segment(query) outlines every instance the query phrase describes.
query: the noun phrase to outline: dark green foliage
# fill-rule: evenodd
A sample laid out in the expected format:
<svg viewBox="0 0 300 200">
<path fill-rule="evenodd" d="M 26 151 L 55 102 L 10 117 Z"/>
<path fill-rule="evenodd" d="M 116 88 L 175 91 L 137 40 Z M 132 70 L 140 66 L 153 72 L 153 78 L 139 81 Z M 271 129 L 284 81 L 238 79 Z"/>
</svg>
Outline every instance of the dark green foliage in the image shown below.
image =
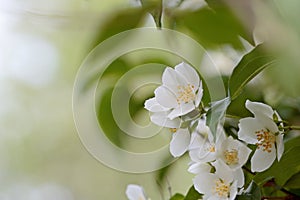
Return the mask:
<svg viewBox="0 0 300 200">
<path fill-rule="evenodd" d="M 185 198 L 183 199 L 186 200 L 196 200 L 201 199 L 202 195 L 203 194 L 198 193 L 195 189 L 194 186 L 191 186 L 191 187 L 188 192 Z"/>
<path fill-rule="evenodd" d="M 233 100 L 238 97 L 238 96 L 242 91 L 248 82 L 250 81 L 264 69 L 269 66 L 275 62 L 275 57 L 266 51 L 265 52 L 264 47 L 263 45 L 259 45 L 252 50 L 252 51 L 245 55 L 242 59 L 234 69 L 232 73 L 231 77 L 229 81 L 229 92 L 232 100 Z"/>
<path fill-rule="evenodd" d="M 257 200 L 261 199 L 261 194 L 259 186 L 253 181 L 252 181 L 246 190 L 246 191 L 236 197 L 237 200 Z"/>
</svg>

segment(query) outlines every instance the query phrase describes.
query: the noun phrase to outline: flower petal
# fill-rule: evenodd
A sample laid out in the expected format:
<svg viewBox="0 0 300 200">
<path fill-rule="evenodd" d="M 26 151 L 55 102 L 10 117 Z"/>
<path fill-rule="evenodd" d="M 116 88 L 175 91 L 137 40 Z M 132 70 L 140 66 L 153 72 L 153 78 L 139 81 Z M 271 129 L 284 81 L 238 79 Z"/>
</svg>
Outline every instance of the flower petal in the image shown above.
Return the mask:
<svg viewBox="0 0 300 200">
<path fill-rule="evenodd" d="M 176 117 L 182 116 L 194 110 L 195 108 L 194 104 L 192 103 L 182 103 L 172 111 L 171 112 L 168 116 L 170 119 L 174 119 Z"/>
<path fill-rule="evenodd" d="M 207 200 L 222 200 L 224 199 L 220 199 L 219 195 L 215 193 L 214 195 L 213 193 L 213 196 L 208 197 Z M 225 199 L 227 200 L 227 198 Z"/>
<path fill-rule="evenodd" d="M 264 126 L 262 125 L 258 119 L 249 117 L 248 118 L 244 118 L 239 121 L 239 125 L 238 137 L 239 139 L 244 141 L 249 144 L 256 144 L 257 142 L 257 138 L 255 132 L 264 128 Z"/>
<path fill-rule="evenodd" d="M 165 111 L 169 110 L 169 109 L 162 106 L 158 103 L 155 97 L 151 98 L 145 101 L 144 105 L 145 109 L 149 110 L 151 112 L 158 112 Z"/>
<path fill-rule="evenodd" d="M 274 120 L 266 117 L 261 116 L 261 117 L 258 118 L 258 120 L 260 120 L 263 125 L 264 123 L 264 127 L 273 133 L 278 133 L 279 131 L 278 127 L 274 121 L 272 121 Z"/>
<path fill-rule="evenodd" d="M 190 141 L 190 134 L 188 130 L 189 129 L 179 129 L 178 131 L 173 134 L 172 139 L 170 143 L 170 152 L 174 157 L 178 157 L 182 155 L 187 151 Z"/>
<path fill-rule="evenodd" d="M 227 137 L 226 136 L 225 130 L 224 129 L 222 125 L 221 127 L 220 123 L 217 128 L 216 137 L 216 147 L 218 148 L 223 142 Z M 210 141 L 213 142 L 214 138 L 212 134 L 213 133 L 209 133 L 212 135 L 209 138 Z"/>
<path fill-rule="evenodd" d="M 166 108 L 174 108 L 178 106 L 178 104 L 176 100 L 176 96 L 170 90 L 163 86 L 160 86 L 154 91 L 156 99 L 157 102 L 161 105 Z"/>
<path fill-rule="evenodd" d="M 270 167 L 273 163 L 276 158 L 276 151 L 274 146 L 273 144 L 271 151 L 272 152 L 267 152 L 262 150 L 261 148 L 256 150 L 254 154 L 251 159 L 251 171 L 254 172 L 260 172 L 264 171 Z"/>
<path fill-rule="evenodd" d="M 181 123 L 181 120 L 179 118 L 175 118 L 172 120 L 171 120 L 168 118 L 167 117 L 169 113 L 170 112 L 155 112 L 150 115 L 150 120 L 155 124 L 159 126 L 171 128 L 179 128 Z"/>
<path fill-rule="evenodd" d="M 220 160 L 216 160 L 212 165 L 216 168 L 216 172 L 215 172 L 218 176 L 219 177 L 223 180 L 229 183 L 233 182 L 233 172 L 225 163 Z"/>
<path fill-rule="evenodd" d="M 212 136 L 212 134 L 209 127 L 206 125 L 206 118 L 201 118 L 198 120 L 198 124 L 196 129 L 197 131 L 198 132 L 203 135 L 205 136 L 206 135 L 211 134 Z"/>
<path fill-rule="evenodd" d="M 229 196 L 228 200 L 234 200 L 237 194 L 237 189 L 238 185 L 237 182 L 239 181 L 234 181 L 231 186 L 230 189 L 230 198 Z"/>
<path fill-rule="evenodd" d="M 137 185 L 132 184 L 128 185 L 126 190 L 126 194 L 129 200 L 145 200 L 147 199 L 143 189 L 142 187 L 138 185 Z"/>
<path fill-rule="evenodd" d="M 176 72 L 173 68 L 167 67 L 163 73 L 162 78 L 163 87 L 164 86 L 166 87 L 176 95 L 177 95 L 178 91 L 178 86 L 186 86 L 187 84 L 187 83 L 183 76 Z"/>
<path fill-rule="evenodd" d="M 284 151 L 283 135 L 284 134 L 280 134 L 276 137 L 277 153 L 277 160 L 279 161 L 281 158 Z"/>
<path fill-rule="evenodd" d="M 175 66 L 175 71 L 182 75 L 187 82 L 187 83 L 192 85 L 196 88 L 198 88 L 200 84 L 200 79 L 198 75 L 198 74 L 195 69 L 188 64 L 183 62 Z"/>
<path fill-rule="evenodd" d="M 220 146 L 220 151 L 217 147 L 217 153 L 218 151 L 220 155 L 219 156 L 225 163 L 227 162 L 224 151 L 225 152 L 228 152 L 237 151 L 237 163 L 227 164 L 232 170 L 235 170 L 242 167 L 247 161 L 249 156 L 251 152 L 251 149 L 249 148 L 241 142 L 237 140 L 234 139 L 230 136 L 223 141 Z"/>
<path fill-rule="evenodd" d="M 215 182 L 218 178 L 215 174 L 207 173 L 200 173 L 193 179 L 193 183 L 195 188 L 199 193 L 204 194 L 207 196 L 211 196 L 211 195 L 213 191 L 214 185 L 215 187 Z"/>
<path fill-rule="evenodd" d="M 211 169 L 211 166 L 209 164 L 205 163 L 204 163 L 194 162 L 196 163 L 192 163 L 188 169 L 189 172 L 195 174 L 205 173 L 209 173 Z"/>
<path fill-rule="evenodd" d="M 203 163 L 199 158 L 199 151 L 196 149 L 192 149 L 194 150 L 190 150 L 188 151 L 190 159 L 194 162 L 199 163 Z"/>
<path fill-rule="evenodd" d="M 203 146 L 203 145 L 207 139 L 203 136 L 197 133 L 198 132 L 193 132 L 191 135 L 191 139 L 189 147 L 189 150 L 198 149 Z"/>
<path fill-rule="evenodd" d="M 191 142 L 189 146 L 189 155 L 192 161 L 197 162 L 203 163 L 208 162 L 215 160 L 216 156 L 216 154 L 215 152 L 211 152 L 209 151 L 210 149 L 214 144 L 210 142 L 208 136 L 206 135 L 198 134 L 197 132 L 193 132 L 191 138 Z"/>
<path fill-rule="evenodd" d="M 211 162 L 215 160 L 216 158 L 216 153 L 214 152 L 207 151 L 203 151 L 199 153 L 198 151 L 198 161 L 201 162 Z"/>
<path fill-rule="evenodd" d="M 238 166 L 241 167 L 245 164 L 246 164 L 247 161 L 252 151 L 250 148 L 249 148 L 244 144 L 240 142 L 239 142 L 240 144 L 238 146 L 239 158 L 239 162 Z"/>
<path fill-rule="evenodd" d="M 200 81 L 200 86 L 197 92 L 195 100 L 195 107 L 198 107 L 201 101 L 203 96 L 203 91 L 202 84 Z"/>
<path fill-rule="evenodd" d="M 234 180 L 237 180 L 237 186 L 238 188 L 242 188 L 244 186 L 245 180 L 244 173 L 242 169 L 243 168 L 239 168 L 234 171 L 233 172 Z"/>
<path fill-rule="evenodd" d="M 273 119 L 273 116 L 274 112 L 272 108 L 268 105 L 258 102 L 253 102 L 249 100 L 247 100 L 246 103 L 246 108 L 250 111 L 256 116 L 254 117 L 259 117 L 261 115 L 266 116 L 272 119 Z"/>
</svg>

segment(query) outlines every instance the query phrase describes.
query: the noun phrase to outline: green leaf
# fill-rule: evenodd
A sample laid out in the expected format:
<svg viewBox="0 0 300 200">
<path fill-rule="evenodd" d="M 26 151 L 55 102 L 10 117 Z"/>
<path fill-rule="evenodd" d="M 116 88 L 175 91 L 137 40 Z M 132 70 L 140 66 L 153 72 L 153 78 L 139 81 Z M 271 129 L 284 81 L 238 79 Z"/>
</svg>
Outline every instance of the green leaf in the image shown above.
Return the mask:
<svg viewBox="0 0 300 200">
<path fill-rule="evenodd" d="M 287 151 L 294 147 L 299 146 L 300 146 L 300 136 L 292 138 L 285 142 L 285 151 Z"/>
<path fill-rule="evenodd" d="M 97 115 L 99 123 L 105 134 L 109 140 L 119 147 L 122 146 L 121 135 L 122 135 L 121 131 L 118 127 L 114 120 L 112 113 L 110 104 L 111 102 L 111 97 L 113 90 L 113 88 L 109 88 L 105 91 L 104 91 L 99 105 Z"/>
<path fill-rule="evenodd" d="M 263 45 L 259 45 L 255 48 L 249 53 L 245 55 L 234 69 L 232 74 L 229 80 L 229 92 L 232 100 L 234 100 L 242 91 L 248 82 L 251 80 L 264 69 L 269 66 L 275 62 L 275 57 L 264 50 L 264 46 Z"/>
<path fill-rule="evenodd" d="M 211 104 L 211 108 L 208 110 L 207 115 L 207 124 L 210 128 L 215 138 L 216 138 L 216 134 L 218 125 L 223 119 L 226 112 L 226 110 L 229 105 L 231 101 L 229 97 L 227 97 L 219 101 L 213 102 Z"/>
<path fill-rule="evenodd" d="M 274 178 L 276 183 L 281 186 L 284 186 L 287 181 L 295 174 L 300 172 L 300 161 L 299 157 L 300 153 L 300 146 L 295 146 L 286 151 L 279 162 L 275 161 L 271 167 L 267 170 L 264 172 L 259 173 L 254 177 L 254 181 L 261 185 L 268 180 L 272 178 Z"/>
<path fill-rule="evenodd" d="M 230 44 L 234 47 L 238 49 L 242 49 L 244 48 L 241 41 L 239 37 L 242 35 L 245 35 L 245 30 L 240 21 L 234 16 L 230 10 L 224 7 L 219 8 L 217 11 L 210 8 L 207 6 L 202 8 L 195 11 L 189 11 L 175 12 L 173 15 L 176 22 L 176 27 L 188 30 L 186 31 L 192 35 L 197 40 L 206 47 L 216 47 L 220 45 L 226 44 Z"/>
<path fill-rule="evenodd" d="M 151 14 L 158 28 L 162 28 L 162 21 L 161 23 L 162 18 L 162 14 L 163 10 L 162 5 L 162 0 L 140 0 L 140 1 L 142 5 L 145 9 L 149 10 L 148 12 Z"/>
<path fill-rule="evenodd" d="M 291 189 L 300 189 L 300 173 L 298 173 L 294 175 L 286 182 L 287 183 L 283 186 L 288 188 Z"/>
<path fill-rule="evenodd" d="M 296 195 L 293 197 L 298 197 L 299 199 L 300 195 L 300 189 L 289 189 L 291 190 L 287 190 L 294 195 Z"/>
<path fill-rule="evenodd" d="M 177 193 L 175 195 L 170 198 L 170 200 L 184 200 L 184 195 Z"/>
<path fill-rule="evenodd" d="M 230 17 L 232 21 L 236 21 L 237 27 L 236 27 L 238 31 L 240 36 L 247 40 L 250 44 L 255 45 L 255 42 L 253 36 L 253 32 L 255 25 L 255 19 L 254 12 L 252 12 L 251 7 L 244 1 L 232 1 L 232 2 L 225 0 L 205 0 L 209 7 L 213 9 L 216 13 L 219 13 L 219 15 L 225 15 L 230 16 Z M 237 16 L 235 10 L 231 8 L 233 7 L 238 8 L 238 11 L 241 11 L 239 12 L 244 14 L 242 15 Z M 246 17 L 248 21 L 241 21 L 241 17 Z M 247 22 L 247 24 L 244 23 Z"/>
<path fill-rule="evenodd" d="M 173 165 L 166 165 L 168 166 L 164 167 L 157 171 L 156 176 L 157 182 L 160 184 L 164 181 L 166 177 Z M 161 163 L 169 163 L 172 158 L 168 157 Z"/>
<path fill-rule="evenodd" d="M 98 75 L 96 74 L 92 76 L 85 86 L 85 88 L 90 86 L 90 84 L 94 84 L 95 81 L 99 81 L 99 85 L 106 85 L 97 91 L 103 93 L 99 97 L 97 104 L 97 113 L 98 121 L 105 134 L 109 140 L 119 147 L 123 145 L 122 140 L 124 133 L 119 127 L 116 123 L 114 119 L 111 107 L 112 97 L 113 90 L 116 89 L 115 85 L 119 78 L 123 76 L 130 68 L 129 64 L 121 57 L 110 64 L 108 68 L 104 71 L 100 81 Z"/>
<path fill-rule="evenodd" d="M 100 30 L 98 35 L 93 43 L 94 47 L 106 39 L 114 35 L 122 32 L 128 30 L 138 27 L 138 26 L 140 22 L 144 17 L 146 13 L 146 10 L 141 8 L 129 8 L 131 9 L 122 10 L 112 14 L 105 22 L 101 27 L 99 27 Z"/>
<path fill-rule="evenodd" d="M 194 186 L 191 186 L 185 198 L 183 199 L 186 200 L 196 200 L 201 199 L 202 195 L 203 194 L 198 193 L 195 189 Z"/>
<path fill-rule="evenodd" d="M 244 192 L 240 195 L 238 195 L 236 199 L 239 200 L 257 200 L 261 199 L 261 192 L 259 187 L 253 180 L 248 187 L 245 192 Z"/>
</svg>

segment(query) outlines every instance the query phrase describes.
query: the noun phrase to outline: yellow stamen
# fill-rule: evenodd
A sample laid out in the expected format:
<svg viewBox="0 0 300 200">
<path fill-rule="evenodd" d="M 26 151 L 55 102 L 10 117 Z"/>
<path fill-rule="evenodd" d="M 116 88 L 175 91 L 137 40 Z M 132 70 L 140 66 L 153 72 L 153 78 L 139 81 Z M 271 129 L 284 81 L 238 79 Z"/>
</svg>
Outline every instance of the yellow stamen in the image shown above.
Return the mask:
<svg viewBox="0 0 300 200">
<path fill-rule="evenodd" d="M 235 164 L 237 164 L 239 160 L 238 155 L 238 151 L 235 149 L 230 150 L 232 151 L 226 150 L 224 153 L 225 158 L 226 162 L 226 164 L 230 165 Z"/>
<path fill-rule="evenodd" d="M 267 151 L 269 154 L 272 150 L 272 146 L 275 145 L 276 137 L 273 133 L 268 130 L 261 129 L 261 130 L 255 132 L 258 142 L 256 144 L 258 148 L 263 148 L 263 151 Z"/>
<path fill-rule="evenodd" d="M 171 133 L 173 133 L 177 132 L 178 129 L 176 128 L 170 128 L 169 131 L 170 129 Z"/>
<path fill-rule="evenodd" d="M 215 190 L 215 194 L 216 192 L 218 196 L 221 197 L 225 198 L 229 197 L 230 193 L 230 185 L 228 184 L 224 184 L 226 183 L 222 180 L 220 179 L 216 181 Z"/>
<path fill-rule="evenodd" d="M 215 145 L 210 145 L 208 149 L 209 152 L 215 152 L 216 150 L 215 149 Z"/>
<path fill-rule="evenodd" d="M 183 102 L 184 103 L 189 103 L 190 101 L 194 101 L 196 96 L 195 94 L 194 87 L 195 89 L 194 85 L 189 84 L 186 86 L 179 86 L 177 87 L 178 91 L 177 102 L 179 104 Z"/>
</svg>

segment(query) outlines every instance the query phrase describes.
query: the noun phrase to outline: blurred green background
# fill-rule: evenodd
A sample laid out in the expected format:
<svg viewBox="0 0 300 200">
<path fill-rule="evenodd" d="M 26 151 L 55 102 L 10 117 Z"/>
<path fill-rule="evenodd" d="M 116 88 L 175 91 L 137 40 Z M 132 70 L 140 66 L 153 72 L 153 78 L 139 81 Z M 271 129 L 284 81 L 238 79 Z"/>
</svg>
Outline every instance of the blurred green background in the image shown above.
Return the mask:
<svg viewBox="0 0 300 200">
<path fill-rule="evenodd" d="M 138 1 L 114 0 L 66 0 L 62 1 L 56 0 L 48 1 L 28 0 L 20 2 L 15 0 L 0 0 L 0 7 L 0 153 L 0 200 L 23 200 L 80 200 L 125 199 L 125 189 L 128 183 L 142 184 L 152 200 L 160 198 L 156 172 L 141 174 L 129 174 L 116 171 L 105 166 L 93 158 L 86 150 L 79 140 L 73 120 L 72 107 L 72 91 L 76 73 L 87 54 L 100 42 L 112 35 L 129 28 L 159 25 L 151 16 L 138 9 L 140 5 Z M 246 98 L 264 101 L 279 109 L 281 116 L 299 125 L 300 97 L 299 61 L 300 57 L 300 29 L 298 9 L 300 5 L 298 0 L 274 1 L 227 1 L 226 5 L 230 12 L 222 10 L 220 16 L 215 16 L 205 9 L 195 13 L 195 8 L 201 8 L 207 4 L 202 0 L 170 1 L 165 3 L 166 10 L 162 22 L 163 26 L 184 32 L 197 40 L 206 47 L 224 79 L 228 78 L 233 68 L 243 54 L 251 49 L 251 42 L 256 44 L 268 40 L 268 51 L 282 56 L 282 60 L 253 80 L 242 95 L 232 104 L 230 110 L 231 114 L 244 115 L 240 108 Z M 174 163 L 168 173 L 167 178 L 173 192 L 185 193 L 192 184 L 192 175 L 187 172 L 188 158 L 184 157 Z M 125 57 L 116 63 L 107 74 L 112 73 L 118 78 L 126 71 L 117 66 L 130 66 L 140 63 Z M 153 58 L 141 60 L 145 63 L 156 61 L 163 64 L 175 64 L 181 60 L 170 59 L 170 55 L 164 55 L 148 52 Z M 112 142 L 118 143 L 120 133 L 109 119 L 109 110 L 98 118 L 106 118 L 106 128 L 116 132 L 110 133 Z M 132 100 L 131 114 L 135 115 L 143 106 L 143 99 Z M 168 194 L 166 182 L 163 182 L 164 194 Z M 150 97 L 154 88 L 150 88 L 145 96 Z M 151 6 L 148 11 L 157 17 L 154 11 Z M 212 79 L 219 74 L 211 74 Z M 241 39 L 238 34 L 247 39 Z M 250 33 L 254 32 L 254 38 Z"/>
</svg>

